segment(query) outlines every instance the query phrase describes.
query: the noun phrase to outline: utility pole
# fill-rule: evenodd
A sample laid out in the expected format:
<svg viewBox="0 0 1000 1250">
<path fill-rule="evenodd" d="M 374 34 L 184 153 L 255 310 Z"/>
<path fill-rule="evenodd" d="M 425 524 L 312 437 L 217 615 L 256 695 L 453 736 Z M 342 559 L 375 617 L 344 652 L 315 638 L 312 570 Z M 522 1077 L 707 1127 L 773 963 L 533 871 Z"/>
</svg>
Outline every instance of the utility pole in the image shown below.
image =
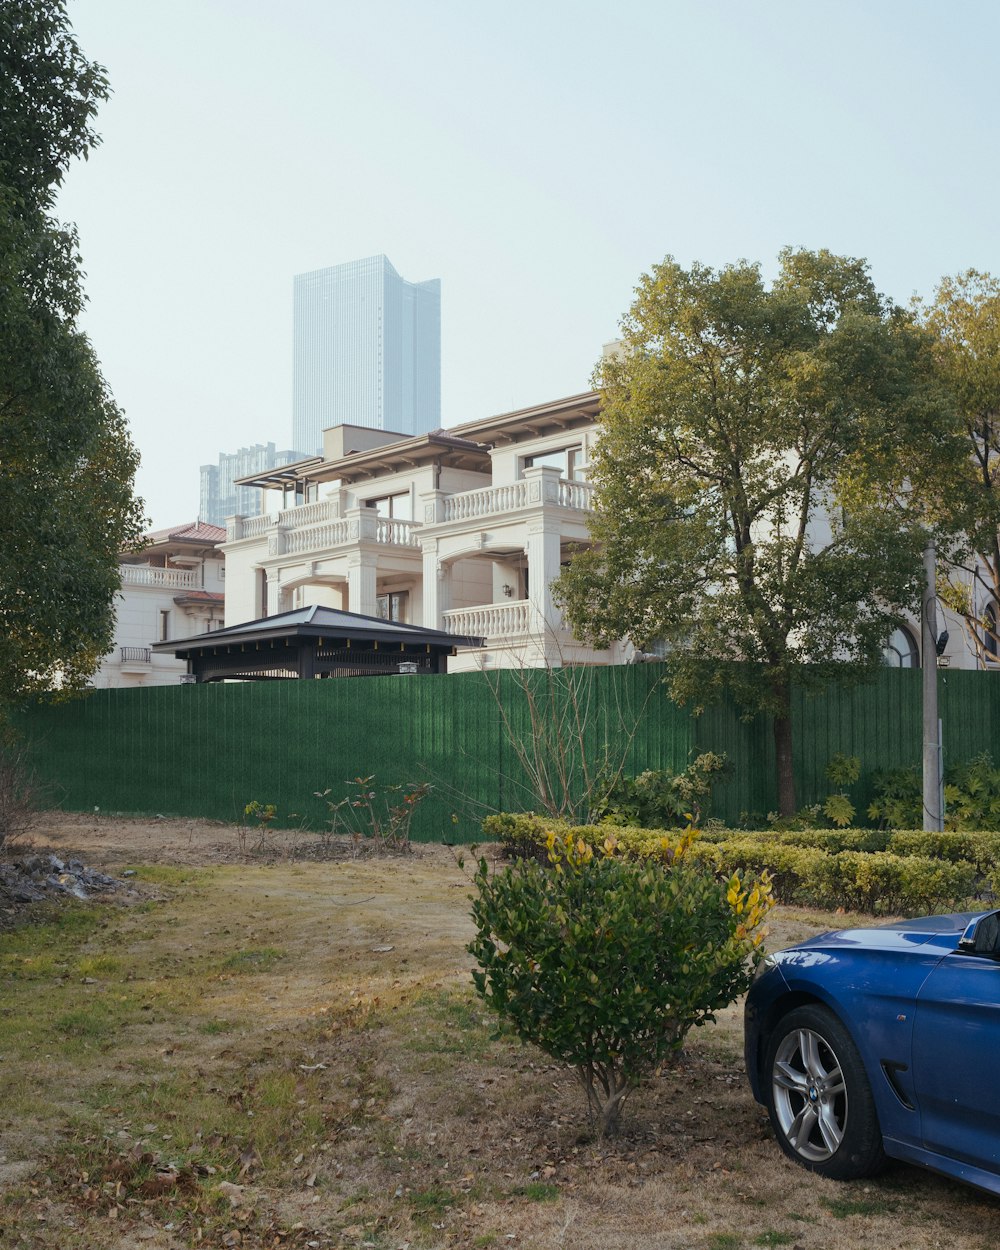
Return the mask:
<svg viewBox="0 0 1000 1250">
<path fill-rule="evenodd" d="M 929 538 L 924 554 L 925 587 L 923 599 L 921 653 L 922 670 L 923 770 L 923 831 L 942 831 L 944 826 L 943 816 L 940 727 L 938 713 L 937 678 L 936 563 L 935 543 Z"/>
</svg>

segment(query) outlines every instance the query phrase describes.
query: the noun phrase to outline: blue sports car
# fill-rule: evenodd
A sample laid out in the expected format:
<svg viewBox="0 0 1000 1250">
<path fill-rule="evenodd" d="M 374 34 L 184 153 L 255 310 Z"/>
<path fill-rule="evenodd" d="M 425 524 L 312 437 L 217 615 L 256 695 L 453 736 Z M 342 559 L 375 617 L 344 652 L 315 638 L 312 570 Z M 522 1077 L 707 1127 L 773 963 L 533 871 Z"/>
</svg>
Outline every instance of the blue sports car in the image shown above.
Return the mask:
<svg viewBox="0 0 1000 1250">
<path fill-rule="evenodd" d="M 768 957 L 746 1000 L 745 1064 L 755 1099 L 767 1107 L 776 1138 L 789 1158 L 835 1180 L 874 1174 L 889 1156 L 922 1166 L 1000 1195 L 1000 911 L 927 917 L 876 927 L 826 933 Z"/>
</svg>

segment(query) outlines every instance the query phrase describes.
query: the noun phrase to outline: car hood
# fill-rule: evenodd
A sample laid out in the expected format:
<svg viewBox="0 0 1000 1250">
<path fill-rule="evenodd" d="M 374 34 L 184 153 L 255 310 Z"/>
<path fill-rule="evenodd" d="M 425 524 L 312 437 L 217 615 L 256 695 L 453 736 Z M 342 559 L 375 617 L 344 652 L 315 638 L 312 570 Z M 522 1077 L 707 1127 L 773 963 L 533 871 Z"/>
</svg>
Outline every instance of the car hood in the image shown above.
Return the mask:
<svg viewBox="0 0 1000 1250">
<path fill-rule="evenodd" d="M 943 952 L 955 949 L 970 923 L 985 912 L 962 912 L 896 921 L 877 926 L 830 931 L 813 937 L 775 954 L 778 961 L 783 962 L 795 952 L 836 952 L 843 953 L 865 950 L 870 951 L 907 953 L 926 946 L 938 948 Z"/>
</svg>

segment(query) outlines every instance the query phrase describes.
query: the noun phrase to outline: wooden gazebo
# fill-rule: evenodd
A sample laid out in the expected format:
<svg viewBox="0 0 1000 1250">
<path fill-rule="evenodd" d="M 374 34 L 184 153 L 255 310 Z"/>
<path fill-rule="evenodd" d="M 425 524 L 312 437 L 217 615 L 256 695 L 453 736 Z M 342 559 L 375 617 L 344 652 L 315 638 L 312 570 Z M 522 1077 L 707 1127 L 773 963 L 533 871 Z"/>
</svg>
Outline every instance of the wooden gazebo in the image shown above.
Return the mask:
<svg viewBox="0 0 1000 1250">
<path fill-rule="evenodd" d="M 483 646 L 483 638 L 452 635 L 440 631 L 316 605 L 183 639 L 154 644 L 154 650 L 171 654 L 187 662 L 189 679 L 199 682 L 242 680 L 304 679 L 400 674 L 405 673 L 428 674 L 445 672 L 447 656 L 454 655 L 457 646 Z"/>
</svg>

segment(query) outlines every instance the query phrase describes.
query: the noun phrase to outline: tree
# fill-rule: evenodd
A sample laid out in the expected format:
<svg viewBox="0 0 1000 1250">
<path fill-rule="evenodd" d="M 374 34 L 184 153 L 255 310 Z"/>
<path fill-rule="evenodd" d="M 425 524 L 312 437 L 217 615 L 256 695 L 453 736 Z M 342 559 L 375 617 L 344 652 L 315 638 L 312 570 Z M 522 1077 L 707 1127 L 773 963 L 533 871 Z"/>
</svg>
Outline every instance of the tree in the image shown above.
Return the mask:
<svg viewBox="0 0 1000 1250">
<path fill-rule="evenodd" d="M 963 618 L 969 639 L 981 662 L 1000 656 L 1000 283 L 988 274 L 969 270 L 955 277 L 942 279 L 932 305 L 916 304 L 919 316 L 934 338 L 934 355 L 941 376 L 954 398 L 959 435 L 966 453 L 953 472 L 940 478 L 941 507 L 948 511 L 961 540 L 947 553 L 941 589 L 942 599 Z"/>
<path fill-rule="evenodd" d="M 874 673 L 891 630 L 918 600 L 923 533 L 914 521 L 926 463 L 953 452 L 940 426 L 926 337 L 872 285 L 864 262 L 820 252 L 784 250 L 777 279 L 766 288 L 758 266 L 743 261 L 716 272 L 697 263 L 687 271 L 669 257 L 642 279 L 623 327 L 622 351 L 602 363 L 598 379 L 604 398 L 601 435 L 593 459 L 593 545 L 566 568 L 555 590 L 575 631 L 601 646 L 623 636 L 642 648 L 663 639 L 667 648 L 672 697 L 700 704 L 728 685 L 747 717 L 763 711 L 773 717 L 779 811 L 790 816 L 796 808 L 792 753 L 792 683 L 820 687 L 833 680 L 857 680 Z"/>
<path fill-rule="evenodd" d="M 76 233 L 51 217 L 56 191 L 72 158 L 83 155 L 98 141 L 90 122 L 108 91 L 104 69 L 85 60 L 70 30 L 63 0 L 6 0 L 0 10 L 0 322 L 0 654 L 0 712 L 28 693 L 59 686 L 68 692 L 82 687 L 112 642 L 119 553 L 140 537 L 143 521 L 141 501 L 134 499 L 132 485 L 138 459 L 122 414 L 112 400 L 89 341 L 76 324 L 84 301 Z"/>
</svg>

